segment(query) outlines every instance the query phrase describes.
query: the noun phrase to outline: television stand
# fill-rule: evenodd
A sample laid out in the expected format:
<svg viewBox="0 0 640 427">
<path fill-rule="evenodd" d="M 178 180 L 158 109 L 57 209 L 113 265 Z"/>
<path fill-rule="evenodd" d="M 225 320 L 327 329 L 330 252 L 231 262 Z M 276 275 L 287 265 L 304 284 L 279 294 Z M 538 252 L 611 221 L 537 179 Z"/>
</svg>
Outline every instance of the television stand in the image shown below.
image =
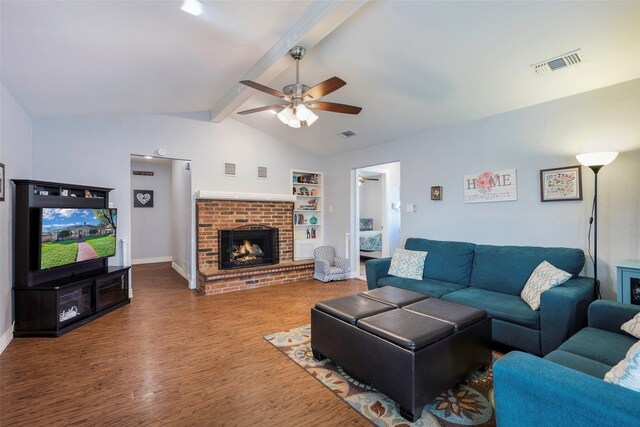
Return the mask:
<svg viewBox="0 0 640 427">
<path fill-rule="evenodd" d="M 129 303 L 129 283 L 128 279 L 130 267 L 107 267 L 106 269 L 82 274 L 29 287 L 14 287 L 15 317 L 14 337 L 46 336 L 57 337 L 85 324 Z"/>
<path fill-rule="evenodd" d="M 15 316 L 14 337 L 37 336 L 59 336 L 129 303 L 129 267 L 109 266 L 105 257 L 44 268 L 41 262 L 41 247 L 45 234 L 42 230 L 43 209 L 108 209 L 110 188 L 30 180 L 12 180 L 15 186 L 14 226 L 15 230 L 14 267 L 14 284 L 13 288 Z"/>
</svg>

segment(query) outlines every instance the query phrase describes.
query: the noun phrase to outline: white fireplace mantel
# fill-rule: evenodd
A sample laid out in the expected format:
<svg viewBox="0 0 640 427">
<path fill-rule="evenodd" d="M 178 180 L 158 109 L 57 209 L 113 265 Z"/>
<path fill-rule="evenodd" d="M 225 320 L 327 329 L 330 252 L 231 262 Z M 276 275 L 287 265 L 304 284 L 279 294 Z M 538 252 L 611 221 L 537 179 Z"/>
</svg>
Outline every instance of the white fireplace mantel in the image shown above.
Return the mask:
<svg viewBox="0 0 640 427">
<path fill-rule="evenodd" d="M 201 191 L 195 191 L 195 199 L 228 200 L 262 201 L 272 201 L 295 202 L 297 197 L 291 194 L 260 193 L 236 192 L 214 191 Z"/>
</svg>

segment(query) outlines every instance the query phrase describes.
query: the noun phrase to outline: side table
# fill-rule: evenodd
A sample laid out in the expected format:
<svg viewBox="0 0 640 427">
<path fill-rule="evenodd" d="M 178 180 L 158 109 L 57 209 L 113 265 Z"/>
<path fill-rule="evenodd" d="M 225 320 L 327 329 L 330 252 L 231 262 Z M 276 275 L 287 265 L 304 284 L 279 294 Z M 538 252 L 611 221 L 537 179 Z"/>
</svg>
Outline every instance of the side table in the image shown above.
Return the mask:
<svg viewBox="0 0 640 427">
<path fill-rule="evenodd" d="M 640 305 L 640 260 L 626 260 L 616 265 L 617 269 L 617 301 L 623 303 Z"/>
</svg>

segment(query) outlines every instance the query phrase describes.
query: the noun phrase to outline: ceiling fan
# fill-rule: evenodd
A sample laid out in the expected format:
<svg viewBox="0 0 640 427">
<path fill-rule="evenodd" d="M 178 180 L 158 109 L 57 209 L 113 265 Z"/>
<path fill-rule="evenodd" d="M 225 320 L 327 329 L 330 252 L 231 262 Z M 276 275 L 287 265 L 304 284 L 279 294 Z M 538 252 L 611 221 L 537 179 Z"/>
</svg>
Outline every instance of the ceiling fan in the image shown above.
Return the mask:
<svg viewBox="0 0 640 427">
<path fill-rule="evenodd" d="M 347 83 L 338 77 L 330 78 L 312 87 L 299 83 L 299 61 L 306 55 L 306 51 L 303 47 L 297 46 L 289 50 L 289 53 L 296 62 L 296 83 L 284 87 L 282 92 L 249 80 L 240 81 L 240 83 L 281 99 L 282 103 L 237 112 L 242 115 L 271 110 L 280 110 L 277 115 L 280 120 L 291 127 L 296 128 L 313 124 L 319 117 L 310 110 L 321 110 L 349 114 L 357 114 L 363 109 L 360 107 L 317 100 L 343 87 Z"/>
</svg>

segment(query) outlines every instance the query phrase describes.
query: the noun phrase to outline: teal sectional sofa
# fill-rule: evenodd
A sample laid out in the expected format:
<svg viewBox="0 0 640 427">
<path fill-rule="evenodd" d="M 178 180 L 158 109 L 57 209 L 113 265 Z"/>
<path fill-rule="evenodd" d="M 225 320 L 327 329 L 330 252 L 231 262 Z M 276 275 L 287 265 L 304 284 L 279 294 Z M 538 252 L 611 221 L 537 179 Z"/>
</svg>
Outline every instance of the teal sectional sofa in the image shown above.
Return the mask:
<svg viewBox="0 0 640 427">
<path fill-rule="evenodd" d="M 619 427 L 640 425 L 640 393 L 602 380 L 606 373 L 624 358 L 630 347 L 639 340 L 620 330 L 621 325 L 635 316 L 640 310 L 640 306 L 598 300 L 592 303 L 588 310 L 588 327 L 581 330 L 558 348 L 543 358 L 520 352 L 511 352 L 495 362 L 493 367 L 496 416 L 499 427 L 514 427 L 524 425 L 576 427 L 597 426 L 612 426 Z"/>
<path fill-rule="evenodd" d="M 365 263 L 368 288 L 393 286 L 422 293 L 432 297 L 485 309 L 492 318 L 492 332 L 494 341 L 534 354 L 543 355 L 553 351 L 569 337 L 585 325 L 588 306 L 594 299 L 594 279 L 579 276 L 585 261 L 584 252 L 580 249 L 478 245 L 472 243 L 428 240 L 419 238 L 408 238 L 404 249 L 428 252 L 425 262 L 423 278 L 419 280 L 400 278 L 388 275 L 391 258 L 370 260 Z M 544 260 L 573 275 L 569 281 L 542 293 L 540 311 L 534 311 L 519 296 L 527 280 L 535 268 Z"/>
</svg>

